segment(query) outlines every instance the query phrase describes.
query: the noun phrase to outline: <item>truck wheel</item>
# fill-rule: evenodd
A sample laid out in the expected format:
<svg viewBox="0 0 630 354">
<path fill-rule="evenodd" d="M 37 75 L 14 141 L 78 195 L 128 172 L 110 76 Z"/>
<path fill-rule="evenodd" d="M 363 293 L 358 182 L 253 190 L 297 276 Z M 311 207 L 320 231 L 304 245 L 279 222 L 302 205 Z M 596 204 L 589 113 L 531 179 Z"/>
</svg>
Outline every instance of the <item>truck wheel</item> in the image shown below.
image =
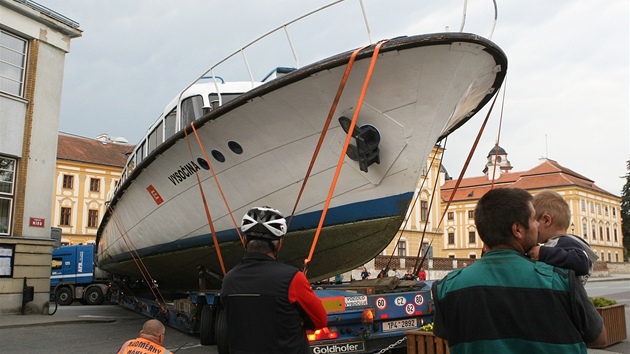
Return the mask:
<svg viewBox="0 0 630 354">
<path fill-rule="evenodd" d="M 227 314 L 225 309 L 219 309 L 217 316 L 215 332 L 215 337 L 217 348 L 218 354 L 229 354 L 228 332 L 227 325 Z"/>
<path fill-rule="evenodd" d="M 56 302 L 60 305 L 64 305 L 63 306 L 72 304 L 73 300 L 73 298 L 72 293 L 70 289 L 66 287 L 58 288 L 55 294 L 56 298 Z"/>
<path fill-rule="evenodd" d="M 214 321 L 214 310 L 213 306 L 207 304 L 202 307 L 201 315 L 200 328 L 200 345 L 211 345 L 215 344 Z"/>
<path fill-rule="evenodd" d="M 88 305 L 99 305 L 103 303 L 104 297 L 102 292 L 100 288 L 95 286 L 87 289 L 84 295 L 86 301 Z"/>
</svg>

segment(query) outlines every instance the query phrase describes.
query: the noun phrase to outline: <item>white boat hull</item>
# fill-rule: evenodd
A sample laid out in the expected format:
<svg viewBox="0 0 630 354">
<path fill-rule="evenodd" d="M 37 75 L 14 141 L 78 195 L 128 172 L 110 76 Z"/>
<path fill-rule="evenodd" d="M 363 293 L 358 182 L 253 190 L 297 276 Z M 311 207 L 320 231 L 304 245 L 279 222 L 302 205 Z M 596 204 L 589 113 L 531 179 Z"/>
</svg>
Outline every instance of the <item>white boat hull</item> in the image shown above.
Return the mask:
<svg viewBox="0 0 630 354">
<path fill-rule="evenodd" d="M 250 207 L 268 205 L 289 214 L 292 210 L 349 58 L 349 52 L 305 67 L 250 91 L 207 115 L 195 123 L 201 146 L 190 128 L 187 139 L 182 131 L 159 147 L 139 165 L 116 193 L 98 231 L 98 266 L 112 273 L 137 278 L 140 274 L 129 250 L 136 251 L 151 275 L 166 289 L 192 289 L 198 287 L 197 266 L 203 266 L 217 274 L 221 272 L 195 171 L 199 177 L 227 270 L 239 261 L 244 253 L 235 225 Z M 356 126 L 377 128 L 380 137 L 378 161 L 362 171 L 357 161 L 345 158 L 315 253 L 308 269 L 309 280 L 319 280 L 364 264 L 383 250 L 399 230 L 431 150 L 437 141 L 465 122 L 496 93 L 505 75 L 508 62 L 500 49 L 486 39 L 466 34 L 440 34 L 393 39 L 382 46 Z M 374 46 L 363 50 L 355 63 L 298 206 L 279 258 L 300 267 L 306 258 L 330 189 L 346 136 L 338 121 L 340 116 L 353 117 L 373 50 Z M 225 162 L 218 162 L 211 151 L 221 152 Z M 230 149 L 234 141 L 241 149 Z"/>
</svg>

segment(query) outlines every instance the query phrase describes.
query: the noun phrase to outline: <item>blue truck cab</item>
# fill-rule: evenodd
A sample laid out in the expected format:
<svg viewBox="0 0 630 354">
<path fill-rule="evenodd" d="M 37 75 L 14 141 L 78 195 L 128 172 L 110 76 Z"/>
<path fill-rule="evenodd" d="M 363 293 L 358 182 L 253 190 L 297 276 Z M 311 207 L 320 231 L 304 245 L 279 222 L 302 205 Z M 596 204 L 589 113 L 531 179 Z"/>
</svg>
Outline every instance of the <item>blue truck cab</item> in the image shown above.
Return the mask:
<svg viewBox="0 0 630 354">
<path fill-rule="evenodd" d="M 104 272 L 95 267 L 94 262 L 94 245 L 89 244 L 87 245 L 76 245 L 64 246 L 53 250 L 52 255 L 50 284 L 51 288 L 51 293 L 54 297 L 56 302 L 61 305 L 69 305 L 75 300 L 79 300 L 83 303 L 93 305 L 102 304 L 107 295 L 109 287 L 109 281 Z"/>
</svg>

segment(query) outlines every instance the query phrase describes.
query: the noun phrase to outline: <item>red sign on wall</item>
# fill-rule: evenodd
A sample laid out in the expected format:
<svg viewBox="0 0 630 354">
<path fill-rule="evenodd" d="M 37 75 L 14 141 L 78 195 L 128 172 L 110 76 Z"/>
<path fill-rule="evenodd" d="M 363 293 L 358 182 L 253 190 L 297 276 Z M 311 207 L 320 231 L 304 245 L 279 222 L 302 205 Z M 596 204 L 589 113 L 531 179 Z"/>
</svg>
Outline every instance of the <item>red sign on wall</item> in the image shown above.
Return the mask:
<svg viewBox="0 0 630 354">
<path fill-rule="evenodd" d="M 163 201 L 162 197 L 160 195 L 155 188 L 151 185 L 150 184 L 147 188 L 148 192 L 150 193 L 157 205 L 160 205 Z"/>
<path fill-rule="evenodd" d="M 32 227 L 41 227 L 43 228 L 45 224 L 45 219 L 43 218 L 36 218 L 30 217 L 29 220 L 29 226 Z"/>
</svg>

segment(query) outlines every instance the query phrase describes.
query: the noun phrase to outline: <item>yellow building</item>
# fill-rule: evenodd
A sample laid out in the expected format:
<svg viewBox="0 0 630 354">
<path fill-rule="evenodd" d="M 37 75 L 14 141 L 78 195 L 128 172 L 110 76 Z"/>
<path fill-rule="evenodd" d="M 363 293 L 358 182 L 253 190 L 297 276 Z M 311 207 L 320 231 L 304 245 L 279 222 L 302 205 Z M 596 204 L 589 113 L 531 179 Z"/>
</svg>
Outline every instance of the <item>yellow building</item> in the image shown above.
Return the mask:
<svg viewBox="0 0 630 354">
<path fill-rule="evenodd" d="M 82 137 L 64 133 L 59 133 L 58 138 L 56 168 L 54 187 L 54 197 L 52 211 L 52 226 L 62 229 L 62 244 L 78 244 L 94 243 L 99 224 L 106 207 L 106 202 L 120 177 L 127 160 L 128 153 L 133 151 L 133 145 L 126 144 L 126 140 L 120 138 L 112 139 L 107 135 L 103 134 L 94 139 Z"/>
<path fill-rule="evenodd" d="M 600 261 L 613 262 L 623 262 L 624 251 L 622 243 L 620 198 L 596 186 L 594 181 L 561 165 L 556 161 L 545 159 L 539 165 L 528 171 L 520 172 L 512 172 L 512 166 L 504 149 L 496 145 L 489 153 L 483 176 L 462 179 L 457 191 L 453 193 L 457 181 L 449 178 L 445 171 L 439 169 L 439 160 L 443 149 L 434 148 L 432 156 L 427 160 L 426 179 L 423 177 L 415 193 L 420 196 L 410 209 L 407 220 L 401 228 L 401 232 L 382 253 L 383 256 L 397 256 L 416 257 L 419 249 L 425 250 L 427 245 L 431 244 L 432 256 L 436 258 L 480 258 L 483 244 L 476 231 L 474 220 L 474 210 L 479 199 L 492 188 L 514 187 L 525 189 L 533 195 L 542 189 L 550 189 L 560 193 L 571 207 L 572 223 L 567 232 L 583 237 L 600 257 Z M 404 262 L 394 262 L 395 266 L 401 267 L 405 266 Z M 419 246 L 424 232 L 423 249 Z M 437 179 L 439 184 L 437 188 L 433 188 Z M 446 208 L 450 198 L 452 203 Z"/>
<path fill-rule="evenodd" d="M 543 159 L 539 165 L 527 171 L 521 172 L 510 172 L 512 167 L 507 159 L 507 153 L 500 147 L 496 146 L 488 153 L 488 161 L 485 171 L 485 176 L 462 179 L 458 190 L 452 195 L 456 181 L 447 181 L 441 188 L 443 200 L 442 210 L 446 213 L 444 225 L 444 238 L 439 246 L 434 247 L 434 256 L 439 257 L 464 258 L 480 257 L 482 244 L 476 232 L 474 221 L 474 209 L 478 200 L 492 188 L 514 187 L 524 189 L 534 195 L 539 191 L 545 189 L 553 190 L 562 195 L 570 206 L 572 221 L 567 232 L 582 237 L 600 257 L 600 261 L 613 262 L 622 262 L 624 253 L 621 229 L 621 212 L 620 208 L 621 198 L 600 188 L 590 179 L 549 159 Z M 445 210 L 445 202 L 453 195 L 453 203 Z"/>
<path fill-rule="evenodd" d="M 432 242 L 432 249 L 437 244 L 441 244 L 443 235 L 442 228 L 439 226 L 441 214 L 440 212 L 442 200 L 440 187 L 448 176 L 444 170 L 440 170 L 440 160 L 444 150 L 438 146 L 434 147 L 423 171 L 420 183 L 417 187 L 406 220 L 402 225 L 400 233 L 396 236 L 392 242 L 382 253 L 382 255 L 392 255 L 404 257 L 417 257 L 419 249 L 426 250 Z M 403 263 L 395 267 L 406 267 Z M 424 239 L 421 237 L 424 233 Z"/>
</svg>

